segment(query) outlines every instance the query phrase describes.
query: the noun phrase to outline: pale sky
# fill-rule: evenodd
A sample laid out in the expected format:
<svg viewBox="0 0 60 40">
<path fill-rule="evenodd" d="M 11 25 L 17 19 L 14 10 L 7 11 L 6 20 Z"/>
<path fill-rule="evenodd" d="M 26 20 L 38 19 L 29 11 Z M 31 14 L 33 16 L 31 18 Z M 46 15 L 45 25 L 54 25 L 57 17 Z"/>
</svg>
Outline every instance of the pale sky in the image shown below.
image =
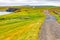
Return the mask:
<svg viewBox="0 0 60 40">
<path fill-rule="evenodd" d="M 60 0 L 0 0 L 0 6 L 15 6 L 28 5 L 38 5 L 36 6 L 43 5 L 47 5 L 56 6 L 60 6 Z"/>
</svg>

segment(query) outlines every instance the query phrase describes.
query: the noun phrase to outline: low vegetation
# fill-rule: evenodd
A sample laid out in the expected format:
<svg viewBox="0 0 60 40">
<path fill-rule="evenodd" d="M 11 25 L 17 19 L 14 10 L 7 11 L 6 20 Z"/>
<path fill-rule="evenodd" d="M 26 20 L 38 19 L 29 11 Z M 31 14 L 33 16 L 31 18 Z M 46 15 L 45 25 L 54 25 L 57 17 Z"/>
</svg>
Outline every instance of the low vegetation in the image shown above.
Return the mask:
<svg viewBox="0 0 60 40">
<path fill-rule="evenodd" d="M 44 21 L 45 17 L 44 13 L 39 10 L 41 9 L 22 9 L 21 12 L 14 12 L 10 14 L 0 16 L 0 40 L 38 40 L 38 33 L 40 29 L 42 24 Z"/>
<path fill-rule="evenodd" d="M 51 14 L 57 18 L 55 19 L 59 22 L 57 23 L 60 23 L 60 8 L 55 8 L 51 10 Z"/>
<path fill-rule="evenodd" d="M 46 16 L 45 15 L 43 11 L 46 10 L 50 10 L 50 13 L 55 16 L 58 22 L 60 23 L 60 15 L 54 13 L 53 11 L 55 10 L 55 7 L 50 7 L 52 6 L 48 7 L 44 6 L 45 7 L 39 7 L 39 6 L 34 8 L 32 7 L 25 7 L 21 6 L 23 7 L 17 7 L 18 8 L 20 9 L 13 12 L 10 14 L 8 14 L 0 16 L 0 40 L 38 40 L 38 33 L 40 29 L 42 24 L 44 21 Z M 0 10 L 5 10 L 11 7 L 2 7 L 4 8 Z M 53 10 L 50 8 L 54 8 Z M 16 7 L 12 7 L 15 8 L 16 8 Z M 57 7 L 56 10 L 57 12 Z M 59 8 L 58 7 L 58 9 L 59 9 Z"/>
</svg>

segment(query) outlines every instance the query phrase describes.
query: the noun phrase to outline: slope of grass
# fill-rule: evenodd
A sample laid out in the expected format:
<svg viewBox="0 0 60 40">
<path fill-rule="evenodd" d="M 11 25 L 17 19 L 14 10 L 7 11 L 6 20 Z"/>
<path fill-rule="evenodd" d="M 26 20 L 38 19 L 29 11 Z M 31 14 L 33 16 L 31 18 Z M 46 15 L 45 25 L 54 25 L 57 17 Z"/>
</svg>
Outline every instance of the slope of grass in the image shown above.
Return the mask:
<svg viewBox="0 0 60 40">
<path fill-rule="evenodd" d="M 57 22 L 60 23 L 60 15 L 58 14 L 54 14 L 56 13 L 51 12 L 52 15 L 56 17 Z M 59 11 L 58 9 L 57 11 Z"/>
<path fill-rule="evenodd" d="M 26 12 L 25 11 L 14 13 L 9 14 L 1 16 L 0 17 L 0 40 L 38 40 L 38 35 L 39 29 L 40 29 L 43 22 L 45 18 L 45 16 L 42 12 L 36 11 L 32 11 L 34 10 Z"/>
</svg>

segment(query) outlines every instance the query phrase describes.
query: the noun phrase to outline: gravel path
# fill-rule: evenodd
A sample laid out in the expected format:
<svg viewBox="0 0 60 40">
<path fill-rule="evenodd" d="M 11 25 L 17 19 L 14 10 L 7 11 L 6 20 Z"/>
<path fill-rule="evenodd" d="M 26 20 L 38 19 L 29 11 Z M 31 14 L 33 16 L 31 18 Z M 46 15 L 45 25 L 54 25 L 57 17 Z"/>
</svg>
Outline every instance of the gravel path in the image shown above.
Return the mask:
<svg viewBox="0 0 60 40">
<path fill-rule="evenodd" d="M 46 15 L 46 19 L 43 25 L 42 26 L 40 32 L 42 33 L 39 33 L 39 40 L 60 40 L 60 24 L 58 23 L 57 22 L 54 16 L 50 15 L 48 10 L 45 10 L 44 12 Z"/>
</svg>

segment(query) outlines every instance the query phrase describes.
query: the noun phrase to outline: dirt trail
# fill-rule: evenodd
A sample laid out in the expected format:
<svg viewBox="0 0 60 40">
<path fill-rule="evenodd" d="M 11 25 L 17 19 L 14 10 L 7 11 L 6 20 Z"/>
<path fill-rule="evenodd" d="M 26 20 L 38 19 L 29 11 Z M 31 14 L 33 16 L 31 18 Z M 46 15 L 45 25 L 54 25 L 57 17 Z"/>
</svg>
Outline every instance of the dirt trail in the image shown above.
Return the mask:
<svg viewBox="0 0 60 40">
<path fill-rule="evenodd" d="M 46 15 L 46 19 L 43 25 L 42 26 L 41 30 L 39 31 L 42 33 L 39 33 L 39 40 L 60 40 L 60 25 L 56 20 L 54 16 L 50 15 L 48 10 L 45 10 L 44 12 Z"/>
</svg>

